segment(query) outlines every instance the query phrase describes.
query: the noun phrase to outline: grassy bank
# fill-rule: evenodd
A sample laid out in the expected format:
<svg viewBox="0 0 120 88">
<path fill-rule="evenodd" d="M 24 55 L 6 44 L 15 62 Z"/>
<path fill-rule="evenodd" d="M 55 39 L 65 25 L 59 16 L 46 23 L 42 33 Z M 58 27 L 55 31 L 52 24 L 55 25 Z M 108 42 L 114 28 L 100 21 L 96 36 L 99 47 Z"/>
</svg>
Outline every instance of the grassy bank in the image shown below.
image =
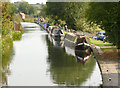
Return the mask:
<svg viewBox="0 0 120 88">
<path fill-rule="evenodd" d="M 31 18 L 27 18 L 23 21 L 25 22 L 29 22 L 33 23 L 34 21 L 35 20 Z"/>
<path fill-rule="evenodd" d="M 3 36 L 2 34 L 2 44 L 1 42 L 2 46 L 1 44 L 2 48 L 2 56 L 7 54 L 9 51 L 10 50 L 12 49 L 13 45 L 13 41 L 18 40 L 20 40 L 21 36 L 22 38 L 23 30 L 21 26 L 20 25 L 20 29 L 19 32 L 17 28 L 17 30 L 14 30 L 14 23 L 13 22 L 16 22 L 18 24 L 23 21 L 18 14 L 16 14 L 12 17 L 12 21 L 11 20 L 9 24 L 11 25 L 10 28 L 7 29 L 10 29 L 10 32 L 6 35 Z"/>
<path fill-rule="evenodd" d="M 23 31 L 22 27 L 20 27 L 20 31 L 13 31 L 12 33 L 12 37 L 13 41 L 20 40 L 22 36 L 23 32 L 24 34 L 24 29 Z"/>
<path fill-rule="evenodd" d="M 29 15 L 26 15 L 26 19 L 25 17 L 24 22 L 32 22 L 33 24 L 34 20 L 34 17 Z"/>
<path fill-rule="evenodd" d="M 13 46 L 13 41 L 20 40 L 22 36 L 23 32 L 23 29 L 20 30 L 22 31 L 12 31 L 12 33 L 3 37 L 2 40 L 1 47 L 2 45 L 1 50 L 2 48 L 1 52 L 2 50 L 1 54 L 2 52 L 2 57 L 7 56 L 5 55 L 9 54 L 10 50 L 12 50 Z M 1 42 L 1 41 L 0 40 L 0 42 Z"/>
<path fill-rule="evenodd" d="M 92 39 L 94 38 L 89 38 L 89 42 L 90 44 L 94 44 L 98 46 L 103 50 L 104 50 L 108 49 L 106 50 L 111 49 L 117 49 L 117 47 L 115 46 L 112 45 L 114 44 L 107 42 L 103 43 L 103 41 Z"/>
</svg>

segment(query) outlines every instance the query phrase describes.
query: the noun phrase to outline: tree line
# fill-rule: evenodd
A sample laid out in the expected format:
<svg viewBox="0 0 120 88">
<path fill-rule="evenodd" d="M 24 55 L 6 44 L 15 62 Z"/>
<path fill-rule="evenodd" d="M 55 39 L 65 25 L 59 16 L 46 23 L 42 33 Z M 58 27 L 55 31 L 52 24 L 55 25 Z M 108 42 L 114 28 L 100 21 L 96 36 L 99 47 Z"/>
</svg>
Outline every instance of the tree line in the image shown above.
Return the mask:
<svg viewBox="0 0 120 88">
<path fill-rule="evenodd" d="M 37 8 L 36 7 L 32 5 L 27 2 L 15 2 L 17 3 L 16 7 L 18 8 L 18 11 L 22 11 L 24 13 L 29 15 L 33 15 L 37 13 Z"/>
<path fill-rule="evenodd" d="M 82 30 L 86 31 L 89 30 L 89 32 L 94 32 L 91 30 L 95 30 L 98 27 L 106 31 L 105 35 L 106 35 L 109 41 L 113 43 L 113 44 L 118 46 L 119 49 L 120 47 L 120 2 L 47 2 L 45 7 L 43 9 L 44 11 L 42 12 L 46 14 L 45 15 L 51 19 L 52 19 L 56 22 L 60 19 L 65 21 L 69 28 L 76 30 Z"/>
<path fill-rule="evenodd" d="M 9 3 L 8 9 L 8 13 L 11 15 L 14 15 L 12 14 L 17 13 L 21 11 L 22 12 L 28 15 L 33 15 L 37 13 L 37 8 L 36 7 L 32 5 L 27 2 L 17 2 L 13 3 L 7 2 L 5 3 Z"/>
</svg>

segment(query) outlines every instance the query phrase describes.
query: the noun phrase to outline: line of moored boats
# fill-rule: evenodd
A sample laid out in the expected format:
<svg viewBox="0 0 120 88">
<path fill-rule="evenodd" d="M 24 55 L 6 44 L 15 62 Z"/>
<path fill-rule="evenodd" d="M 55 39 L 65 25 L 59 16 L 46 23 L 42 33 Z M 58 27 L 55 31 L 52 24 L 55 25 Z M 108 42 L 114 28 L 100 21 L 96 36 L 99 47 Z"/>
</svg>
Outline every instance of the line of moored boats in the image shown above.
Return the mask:
<svg viewBox="0 0 120 88">
<path fill-rule="evenodd" d="M 77 59 L 82 60 L 84 62 L 89 58 L 91 57 L 91 50 L 92 52 L 91 46 L 87 41 L 85 36 L 83 32 L 82 36 L 80 33 L 76 33 L 70 32 L 64 33 L 64 31 L 60 28 L 55 27 L 57 26 L 49 26 L 46 28 L 44 24 L 40 24 L 40 26 L 42 26 L 48 33 L 49 37 L 51 37 L 55 40 L 64 41 L 64 45 L 68 47 L 70 47 L 70 48 L 75 50 L 75 52 Z"/>
</svg>

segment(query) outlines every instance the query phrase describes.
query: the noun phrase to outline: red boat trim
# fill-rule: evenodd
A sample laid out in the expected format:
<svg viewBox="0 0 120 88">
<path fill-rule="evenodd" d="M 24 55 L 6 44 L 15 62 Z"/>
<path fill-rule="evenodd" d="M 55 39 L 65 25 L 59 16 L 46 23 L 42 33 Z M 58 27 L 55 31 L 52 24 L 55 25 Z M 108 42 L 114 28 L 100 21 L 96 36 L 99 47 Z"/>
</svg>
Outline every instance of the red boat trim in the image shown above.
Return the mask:
<svg viewBox="0 0 120 88">
<path fill-rule="evenodd" d="M 86 57 L 85 56 L 84 61 L 91 57 L 91 55 L 90 55 Z"/>
<path fill-rule="evenodd" d="M 92 46 L 89 44 L 84 42 L 84 43 L 75 44 L 77 45 L 75 46 L 83 45 L 83 44 L 87 46 Z"/>
</svg>

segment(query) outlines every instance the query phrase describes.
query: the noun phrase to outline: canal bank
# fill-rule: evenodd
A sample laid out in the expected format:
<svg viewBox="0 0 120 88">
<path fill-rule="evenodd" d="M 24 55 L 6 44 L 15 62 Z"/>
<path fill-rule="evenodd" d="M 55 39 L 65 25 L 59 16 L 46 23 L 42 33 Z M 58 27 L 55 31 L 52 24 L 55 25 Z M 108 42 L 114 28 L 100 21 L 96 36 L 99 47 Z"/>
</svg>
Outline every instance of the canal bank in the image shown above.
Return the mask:
<svg viewBox="0 0 120 88">
<path fill-rule="evenodd" d="M 92 47 L 94 54 L 95 57 L 98 62 L 102 75 L 103 83 L 102 87 L 108 86 L 115 87 L 119 87 L 120 86 L 119 79 L 119 64 L 118 60 L 110 60 L 110 58 L 107 58 L 104 51 L 102 51 L 100 47 L 93 44 L 92 43 Z M 116 56 L 116 59 L 120 58 L 118 57 L 120 56 Z M 112 52 L 111 54 L 113 54 Z"/>
</svg>

